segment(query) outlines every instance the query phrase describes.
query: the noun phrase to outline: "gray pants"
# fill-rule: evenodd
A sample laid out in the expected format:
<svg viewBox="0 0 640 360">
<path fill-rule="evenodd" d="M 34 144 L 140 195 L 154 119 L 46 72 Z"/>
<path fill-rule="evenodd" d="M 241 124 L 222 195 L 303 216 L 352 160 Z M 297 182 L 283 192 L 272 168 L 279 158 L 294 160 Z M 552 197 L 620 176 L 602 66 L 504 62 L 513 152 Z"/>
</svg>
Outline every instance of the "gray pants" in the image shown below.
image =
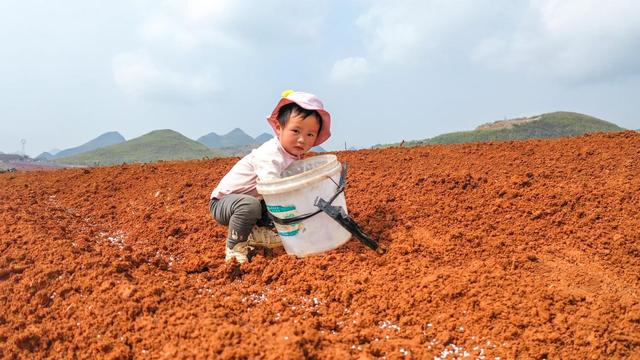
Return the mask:
<svg viewBox="0 0 640 360">
<path fill-rule="evenodd" d="M 247 241 L 247 237 L 251 232 L 253 227 L 263 216 L 263 207 L 260 201 L 251 195 L 235 194 L 229 194 L 220 199 L 214 198 L 210 200 L 209 207 L 211 213 L 213 217 L 218 223 L 229 226 L 226 244 L 228 248 L 233 248 L 237 243 Z"/>
</svg>

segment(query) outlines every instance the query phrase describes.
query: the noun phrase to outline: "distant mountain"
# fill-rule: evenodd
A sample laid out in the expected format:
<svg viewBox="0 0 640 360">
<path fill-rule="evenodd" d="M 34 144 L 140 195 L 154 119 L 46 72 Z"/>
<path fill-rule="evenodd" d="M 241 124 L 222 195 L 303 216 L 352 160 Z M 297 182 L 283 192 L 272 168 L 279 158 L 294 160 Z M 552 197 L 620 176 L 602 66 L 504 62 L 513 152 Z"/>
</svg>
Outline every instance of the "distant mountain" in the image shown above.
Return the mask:
<svg viewBox="0 0 640 360">
<path fill-rule="evenodd" d="M 254 143 L 254 139 L 239 128 L 235 128 L 230 132 L 226 134 L 221 136 L 213 132 L 201 137 L 196 140 L 210 148 L 217 148 L 233 146 L 244 145 L 249 145 Z"/>
<path fill-rule="evenodd" d="M 19 154 L 0 154 L 0 162 L 19 161 L 26 161 L 30 159 L 28 156 Z"/>
<path fill-rule="evenodd" d="M 219 153 L 220 156 L 227 157 L 242 157 L 250 153 L 255 148 L 260 146 L 256 144 L 250 144 L 248 145 L 241 145 L 225 147 L 215 148 L 211 148 L 211 150 L 214 150 Z"/>
<path fill-rule="evenodd" d="M 53 154 L 53 159 L 57 159 L 87 152 L 108 146 L 121 143 L 125 141 L 125 139 L 122 135 L 117 132 L 107 132 L 88 142 L 80 146 L 60 151 L 54 155 Z"/>
<path fill-rule="evenodd" d="M 243 156 L 249 153 L 254 149 L 271 139 L 273 135 L 266 133 L 262 133 L 254 139 L 239 128 L 236 128 L 227 134 L 222 136 L 213 132 L 199 138 L 197 141 L 212 149 L 215 149 L 221 156 Z M 320 147 L 314 147 L 311 151 L 318 152 L 324 152 L 325 150 Z"/>
<path fill-rule="evenodd" d="M 266 133 L 262 133 L 254 139 L 254 143 L 259 144 L 261 144 L 260 145 L 269 140 L 274 137 L 273 136 L 273 135 Z"/>
<path fill-rule="evenodd" d="M 555 138 L 581 135 L 594 132 L 611 132 L 624 131 L 625 129 L 606 121 L 583 114 L 571 112 L 553 112 L 537 116 L 497 121 L 479 126 L 475 130 L 443 134 L 429 139 L 409 141 L 405 142 L 403 146 L 413 146 L 429 144 L 448 144 L 504 140 L 520 140 L 534 138 Z M 380 145 L 374 147 L 398 146 L 398 144 Z"/>
<path fill-rule="evenodd" d="M 254 139 L 239 128 L 236 128 L 222 137 L 229 142 L 229 145 L 244 145 L 253 143 Z"/>
<path fill-rule="evenodd" d="M 84 165 L 109 165 L 125 163 L 150 162 L 161 160 L 181 160 L 196 159 L 206 157 L 220 156 L 218 152 L 208 148 L 204 145 L 190 139 L 179 133 L 172 130 L 156 130 L 132 140 L 65 158 L 56 158 L 56 162 L 67 164 Z"/>
<path fill-rule="evenodd" d="M 257 137 L 256 138 L 253 143 L 245 145 L 228 146 L 224 147 L 212 148 L 212 150 L 216 150 L 221 156 L 230 157 L 242 157 L 250 153 L 252 150 L 257 148 L 265 142 L 273 138 L 273 136 L 265 133 Z M 315 146 L 309 151 L 314 152 L 326 152 L 326 150 L 319 146 Z"/>
<path fill-rule="evenodd" d="M 220 135 L 219 135 L 214 132 L 212 132 L 197 139 L 197 143 L 198 142 L 208 147 L 221 147 L 222 142 L 223 142 Z"/>
<path fill-rule="evenodd" d="M 53 159 L 54 157 L 54 155 L 49 152 L 44 152 L 36 156 L 35 160 L 48 161 Z"/>
</svg>

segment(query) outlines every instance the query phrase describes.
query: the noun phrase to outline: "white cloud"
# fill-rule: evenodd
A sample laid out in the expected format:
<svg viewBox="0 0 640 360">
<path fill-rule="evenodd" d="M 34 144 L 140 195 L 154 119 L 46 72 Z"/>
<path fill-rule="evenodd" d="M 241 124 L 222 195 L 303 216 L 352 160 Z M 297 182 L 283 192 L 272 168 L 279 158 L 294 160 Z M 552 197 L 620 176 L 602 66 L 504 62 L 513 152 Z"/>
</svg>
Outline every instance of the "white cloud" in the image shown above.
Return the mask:
<svg viewBox="0 0 640 360">
<path fill-rule="evenodd" d="M 622 76 L 640 71 L 640 63 L 637 59 L 636 49 L 640 47 L 640 2 L 633 0 L 529 0 L 525 2 L 475 0 L 446 1 L 440 0 L 372 0 L 367 2 L 368 6 L 358 18 L 357 23 L 365 50 L 364 58 L 369 65 L 378 69 L 402 66 L 422 67 L 456 61 L 466 67 L 470 61 L 490 68 L 538 76 L 547 76 L 571 82 L 585 82 Z"/>
<path fill-rule="evenodd" d="M 185 18 L 178 18 L 166 15 L 160 15 L 148 20 L 141 28 L 140 33 L 141 37 L 145 46 L 156 51 L 170 51 L 178 54 L 182 53 L 186 53 L 208 47 L 215 47 L 227 49 L 242 50 L 245 45 L 233 33 L 222 28 L 197 24 L 185 20 Z"/>
<path fill-rule="evenodd" d="M 395 5 L 389 2 L 382 2 L 374 5 L 364 14 L 357 19 L 357 24 L 362 31 L 365 39 L 366 46 L 372 55 L 377 55 L 381 61 L 389 61 L 402 63 L 410 59 L 410 54 L 414 51 L 426 45 L 423 36 L 424 34 L 421 28 L 421 22 L 417 21 L 412 14 L 412 10 L 411 2 L 400 2 Z"/>
<path fill-rule="evenodd" d="M 372 71 L 366 58 L 359 57 L 350 57 L 336 61 L 333 65 L 330 75 L 331 80 L 337 83 L 356 83 L 361 81 Z"/>
<path fill-rule="evenodd" d="M 149 55 L 143 52 L 121 53 L 114 59 L 114 75 L 116 83 L 126 94 L 135 97 L 143 97 L 155 99 L 175 99 L 185 101 L 196 101 L 213 94 L 216 89 L 215 84 L 210 75 L 201 73 L 189 74 L 162 67 L 155 63 Z"/>
<path fill-rule="evenodd" d="M 207 46 L 230 47 L 228 48 L 242 47 L 242 42 L 234 34 L 232 27 L 233 23 L 239 15 L 240 9 L 239 2 L 224 0 L 217 1 L 201 0 L 175 1 L 175 0 L 165 2 L 159 13 L 152 16 L 141 26 L 140 34 L 144 44 L 148 47 L 185 51 L 193 50 Z"/>
<path fill-rule="evenodd" d="M 224 86 L 231 86 L 246 74 L 247 69 L 255 69 L 260 66 L 270 65 L 281 57 L 294 56 L 296 61 L 300 57 L 294 52 L 317 47 L 326 26 L 325 18 L 327 5 L 316 3 L 304 3 L 281 0 L 266 2 L 256 2 L 245 0 L 166 0 L 156 5 L 139 29 L 140 47 L 117 55 L 114 59 L 114 79 L 126 94 L 144 98 L 156 98 L 159 93 L 165 96 L 173 96 L 178 100 L 196 101 L 203 94 L 226 90 Z M 220 74 L 213 82 L 211 73 Z M 272 63 L 263 60 L 268 56 Z"/>
<path fill-rule="evenodd" d="M 364 40 L 369 52 L 369 56 L 381 62 L 401 64 L 410 64 L 443 46 L 448 46 L 447 42 L 457 34 L 467 31 L 474 25 L 470 22 L 475 17 L 482 16 L 478 12 L 492 2 L 467 0 L 459 1 L 427 0 L 397 0 L 393 1 L 375 1 L 364 14 L 357 19 L 357 23 L 363 34 Z"/>
<path fill-rule="evenodd" d="M 202 23 L 207 24 L 212 22 L 219 25 L 228 21 L 229 21 L 239 15 L 239 6 L 240 2 L 232 0 L 218 0 L 214 1 L 210 0 L 190 0 L 186 1 L 178 1 L 178 4 L 184 4 L 184 8 L 185 18 L 191 23 Z"/>
<path fill-rule="evenodd" d="M 159 16 L 148 21 L 140 30 L 142 37 L 147 44 L 162 44 L 166 46 L 167 42 L 172 44 L 176 47 L 184 50 L 196 48 L 202 44 L 202 42 L 198 34 L 179 23 L 173 18 L 166 16 Z"/>
<path fill-rule="evenodd" d="M 479 16 L 478 12 L 484 8 L 487 1 L 474 0 L 453 1 L 431 0 L 384 0 L 382 1 L 370 1 L 370 6 L 357 18 L 356 23 L 360 31 L 366 54 L 359 62 L 367 64 L 367 68 L 375 67 L 412 66 L 420 67 L 434 59 L 434 54 L 439 54 L 463 33 L 468 31 L 473 26 L 474 18 Z M 352 67 L 354 71 L 362 67 L 350 61 L 342 63 L 337 61 L 331 74 L 332 78 L 336 75 L 336 71 Z M 359 73 L 360 78 L 373 72 L 368 71 Z"/>
<path fill-rule="evenodd" d="M 536 75 L 548 75 L 574 82 L 581 82 L 613 77 L 639 71 L 640 64 L 637 60 L 636 49 L 640 48 L 640 3 L 634 0 L 599 1 L 595 0 L 531 0 L 526 15 L 528 20 L 512 31 L 486 38 L 479 43 L 474 52 L 474 59 L 492 67 L 526 72 Z"/>
</svg>

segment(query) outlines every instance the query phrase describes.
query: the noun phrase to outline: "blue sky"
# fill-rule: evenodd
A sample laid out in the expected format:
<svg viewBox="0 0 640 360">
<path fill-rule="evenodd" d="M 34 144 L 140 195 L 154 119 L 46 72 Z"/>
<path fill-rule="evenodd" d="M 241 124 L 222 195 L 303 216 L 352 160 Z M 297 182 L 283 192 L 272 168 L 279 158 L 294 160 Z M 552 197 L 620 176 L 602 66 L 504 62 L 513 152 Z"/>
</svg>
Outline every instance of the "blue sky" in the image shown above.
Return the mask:
<svg viewBox="0 0 640 360">
<path fill-rule="evenodd" d="M 472 129 L 481 123 L 560 110 L 575 111 L 606 119 L 626 128 L 640 128 L 640 59 L 640 2 L 629 0 L 598 1 L 594 0 L 400 0 L 378 1 L 198 0 L 68 1 L 4 0 L 0 4 L 0 151 L 11 152 L 21 149 L 20 139 L 26 139 L 26 153 L 34 157 L 44 150 L 72 148 L 108 131 L 119 131 L 127 140 L 157 129 L 170 128 L 194 139 L 211 132 L 225 134 L 238 126 L 254 137 L 270 130 L 264 118 L 277 102 L 280 92 L 290 88 L 318 94 L 333 117 L 332 138 L 323 146 L 329 150 L 370 145 L 431 137 L 446 132 Z"/>
</svg>

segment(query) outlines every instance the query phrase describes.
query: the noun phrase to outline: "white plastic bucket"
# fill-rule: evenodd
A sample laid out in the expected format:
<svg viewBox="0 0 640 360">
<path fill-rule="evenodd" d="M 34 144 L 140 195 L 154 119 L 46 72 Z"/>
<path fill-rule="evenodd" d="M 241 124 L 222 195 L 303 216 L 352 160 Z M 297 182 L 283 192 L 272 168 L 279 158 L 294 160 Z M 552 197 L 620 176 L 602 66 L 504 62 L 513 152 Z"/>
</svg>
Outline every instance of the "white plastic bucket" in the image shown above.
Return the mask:
<svg viewBox="0 0 640 360">
<path fill-rule="evenodd" d="M 342 167 L 336 156 L 331 154 L 316 156 L 302 160 L 294 161 L 283 173 L 283 178 L 257 182 L 257 190 L 263 197 L 269 211 L 278 218 L 289 218 L 314 212 L 319 209 L 313 204 L 317 196 L 327 201 L 335 194 L 340 178 Z M 350 239 L 351 234 L 323 211 L 313 216 L 300 222 L 287 225 L 275 224 L 287 253 L 302 257 L 325 252 L 339 247 Z M 340 193 L 331 205 L 343 207 L 347 211 L 344 193 Z"/>
</svg>

